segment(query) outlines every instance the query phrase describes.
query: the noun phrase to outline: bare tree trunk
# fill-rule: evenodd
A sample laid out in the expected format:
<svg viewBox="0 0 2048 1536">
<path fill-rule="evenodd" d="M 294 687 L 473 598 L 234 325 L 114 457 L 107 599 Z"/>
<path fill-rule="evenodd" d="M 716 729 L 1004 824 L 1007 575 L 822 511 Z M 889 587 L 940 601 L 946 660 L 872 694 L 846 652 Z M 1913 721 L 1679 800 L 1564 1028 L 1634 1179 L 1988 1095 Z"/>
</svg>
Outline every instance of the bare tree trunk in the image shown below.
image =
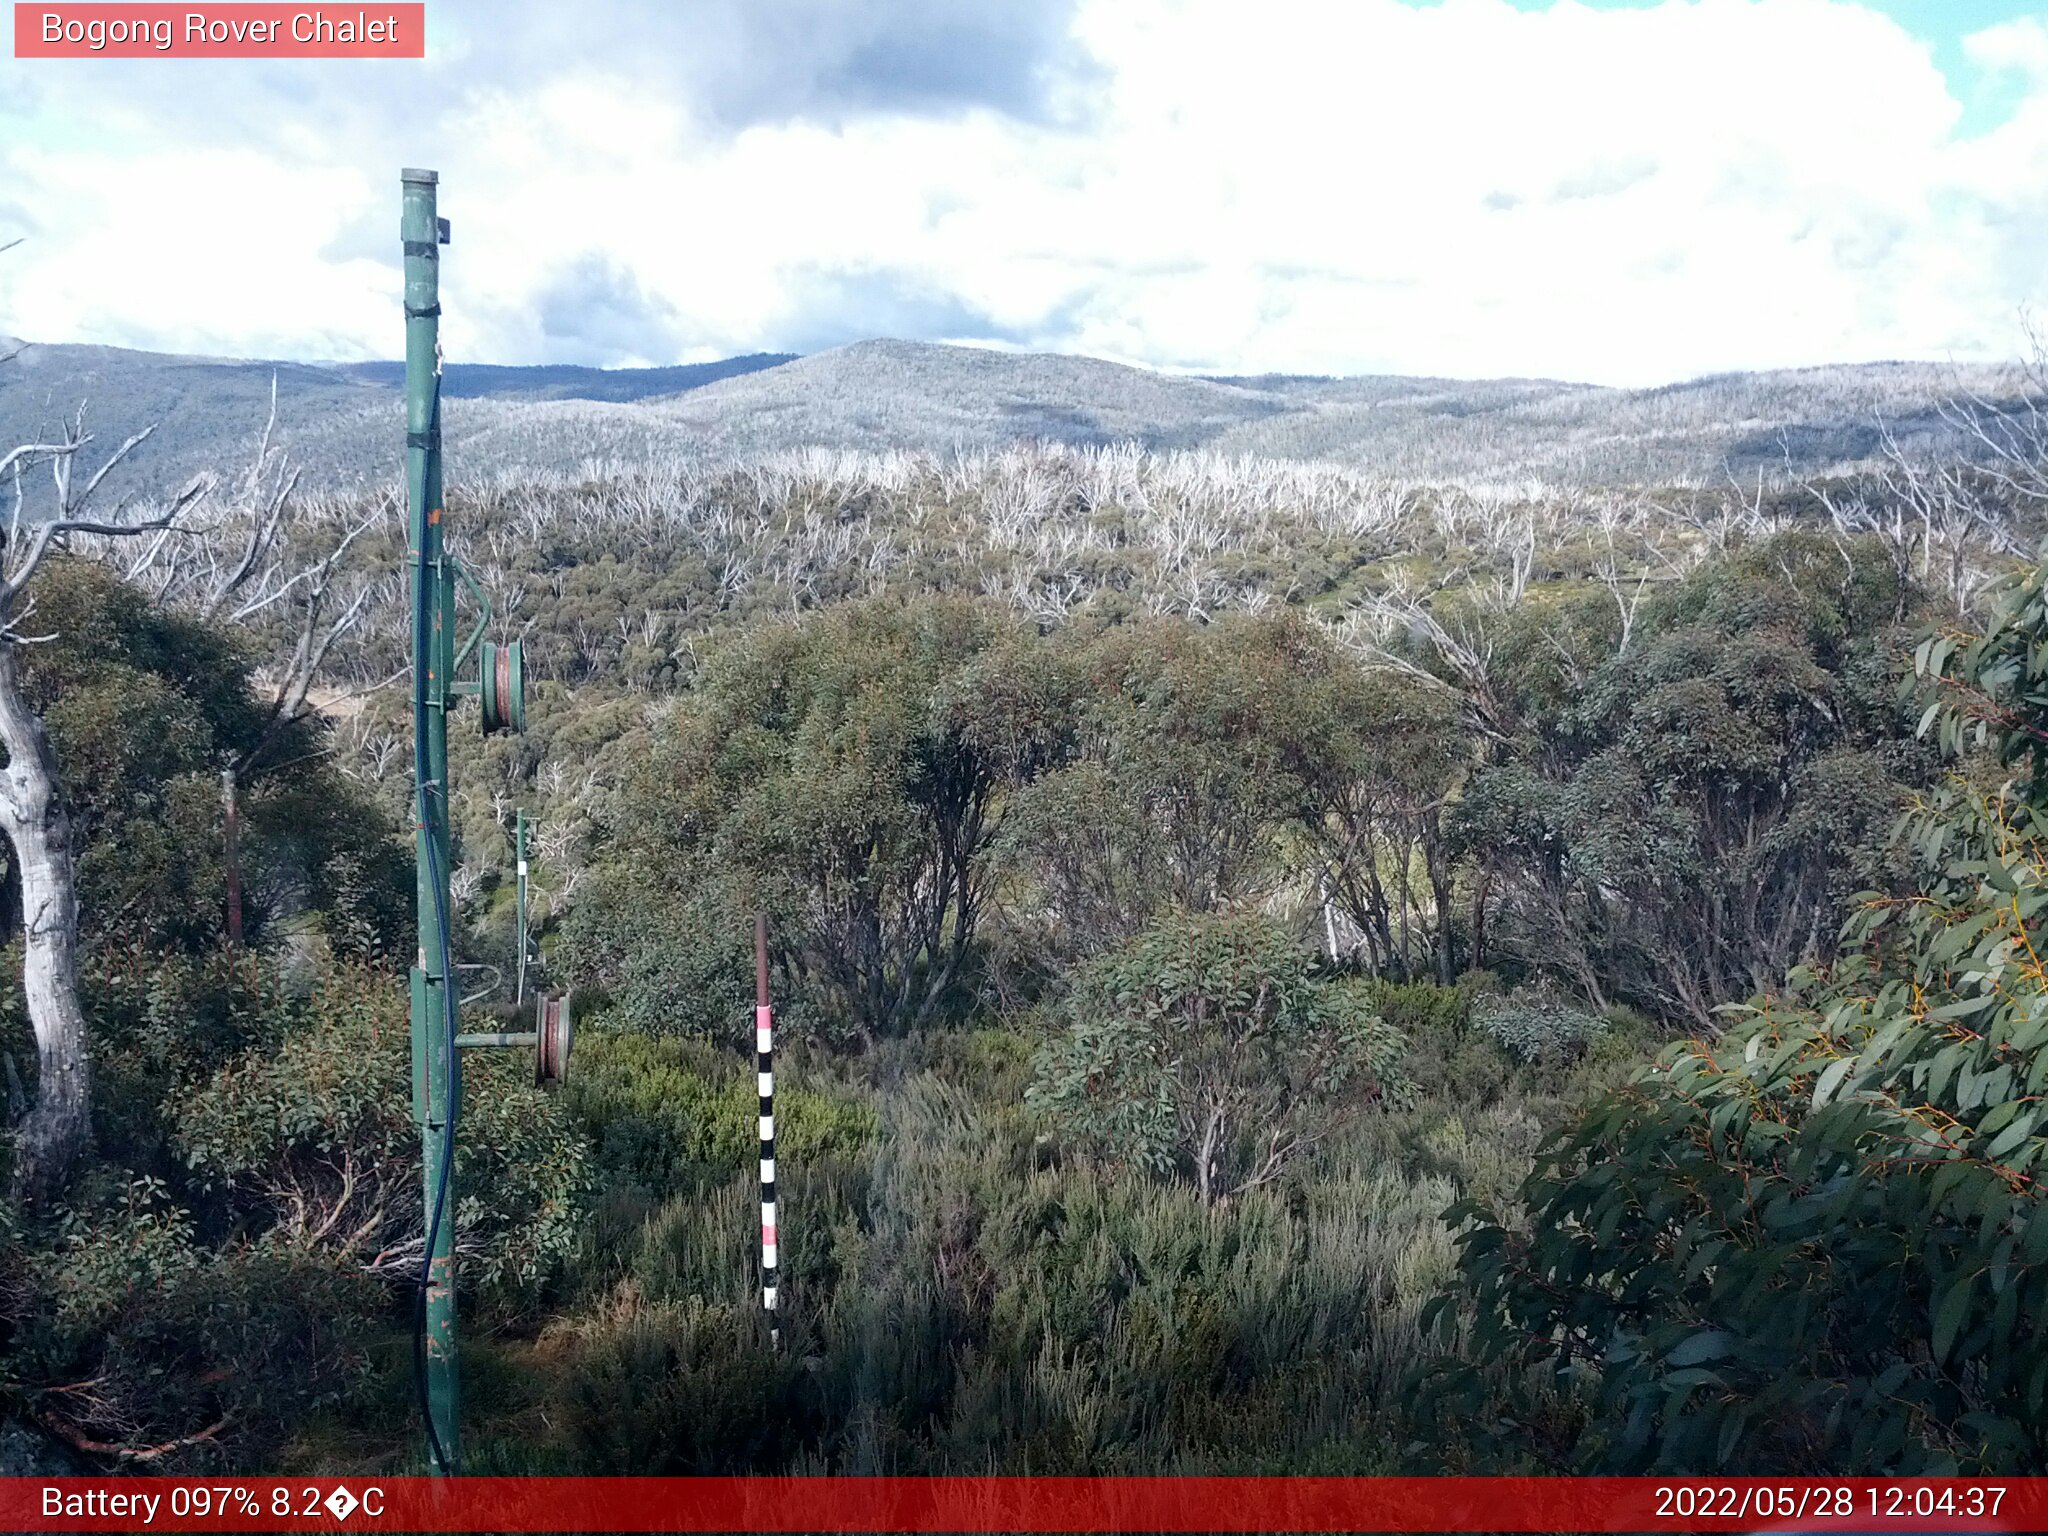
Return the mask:
<svg viewBox="0 0 2048 1536">
<path fill-rule="evenodd" d="M 1452 911 L 1453 895 L 1452 879 L 1439 830 L 1433 823 L 1423 839 L 1425 867 L 1434 907 L 1437 984 L 1448 987 L 1453 984 L 1456 972 Z M 1429 814 L 1433 818 L 1441 813 L 1433 809 Z"/>
<path fill-rule="evenodd" d="M 1413 975 L 1410 918 L 1410 866 L 1414 852 L 1412 842 L 1403 840 L 1400 846 L 1401 859 L 1397 867 L 1398 878 L 1396 890 L 1398 899 L 1399 979 L 1404 983 L 1411 980 Z"/>
<path fill-rule="evenodd" d="M 43 724 L 22 693 L 19 670 L 23 594 L 56 541 L 74 536 L 124 538 L 171 528 L 180 514 L 204 493 L 204 482 L 195 480 L 150 518 L 104 523 L 81 515 L 101 484 L 154 430 L 153 424 L 130 436 L 80 485 L 74 475 L 78 453 L 92 438 L 83 429 L 83 407 L 57 443 L 29 443 L 0 454 L 0 472 L 12 471 L 16 502 L 0 551 L 0 743 L 8 757 L 0 776 L 0 819 L 14 852 L 21 894 L 24 938 L 23 992 L 38 1053 L 37 1104 L 17 1125 L 12 1194 L 23 1203 L 41 1203 L 59 1191 L 90 1137 L 90 1075 L 85 1022 L 78 995 L 78 909 L 70 823 L 59 789 L 57 762 Z M 20 470 L 36 462 L 51 466 L 55 495 L 52 515 L 24 528 Z"/>
<path fill-rule="evenodd" d="M 0 776 L 0 817 L 13 849 L 21 882 L 25 932 L 24 993 L 38 1052 L 36 1104 L 17 1129 L 14 1196 L 25 1201 L 42 1201 L 59 1189 L 89 1136 L 89 1075 L 85 1022 L 78 998 L 77 905 L 69 819 L 58 792 L 55 757 L 42 724 L 21 694 L 16 645 L 0 639 L 0 740 L 9 758 Z"/>
<path fill-rule="evenodd" d="M 1212 1105 L 1200 1144 L 1198 1155 L 1198 1188 L 1201 1201 L 1205 1207 L 1216 1203 L 1216 1162 L 1225 1113 L 1221 1107 Z"/>
</svg>

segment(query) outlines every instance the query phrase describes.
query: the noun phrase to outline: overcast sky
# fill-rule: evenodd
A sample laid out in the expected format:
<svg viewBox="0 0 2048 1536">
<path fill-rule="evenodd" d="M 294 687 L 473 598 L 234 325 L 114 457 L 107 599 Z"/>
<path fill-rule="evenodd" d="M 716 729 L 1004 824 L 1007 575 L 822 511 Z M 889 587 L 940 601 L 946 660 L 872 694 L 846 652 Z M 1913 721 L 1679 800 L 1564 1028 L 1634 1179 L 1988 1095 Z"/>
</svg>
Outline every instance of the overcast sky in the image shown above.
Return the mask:
<svg viewBox="0 0 2048 1536">
<path fill-rule="evenodd" d="M 359 359 L 398 355 L 397 171 L 437 167 L 456 239 L 444 262 L 447 354 L 466 361 L 660 365 L 760 350 L 811 351 L 878 334 L 1065 351 L 1201 372 L 1524 374 L 1642 385 L 1724 370 L 1905 357 L 1991 361 L 2019 350 L 2022 309 L 2048 310 L 2048 23 L 2041 0 L 1040 0 L 487 0 L 429 0 L 426 61 L 0 61 L 0 245 L 0 330 L 33 338 L 242 356 Z"/>
</svg>

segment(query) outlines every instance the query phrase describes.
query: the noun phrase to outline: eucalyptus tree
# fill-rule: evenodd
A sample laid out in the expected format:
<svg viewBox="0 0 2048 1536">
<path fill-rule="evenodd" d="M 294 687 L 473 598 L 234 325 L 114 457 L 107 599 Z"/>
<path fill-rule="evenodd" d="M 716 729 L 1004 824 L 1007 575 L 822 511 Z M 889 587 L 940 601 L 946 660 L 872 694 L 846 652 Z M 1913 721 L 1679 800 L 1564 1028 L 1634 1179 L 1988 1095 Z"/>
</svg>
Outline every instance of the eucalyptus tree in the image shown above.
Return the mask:
<svg viewBox="0 0 2048 1536">
<path fill-rule="evenodd" d="M 89 1138 L 91 1085 L 85 1021 L 78 994 L 78 909 L 72 828 L 48 731 L 22 688 L 21 653 L 25 646 L 61 643 L 62 636 L 37 630 L 32 582 L 49 557 L 82 536 L 125 538 L 171 528 L 204 488 L 195 482 L 170 501 L 142 515 L 101 519 L 90 515 L 97 494 L 124 459 L 150 435 L 148 427 L 128 438 L 88 473 L 79 458 L 92 442 L 81 409 L 50 441 L 21 444 L 0 455 L 0 473 L 14 493 L 0 569 L 0 739 L 9 759 L 0 774 L 0 823 L 9 839 L 20 889 L 24 931 L 23 992 L 37 1050 L 36 1103 L 16 1128 L 13 1188 L 26 1201 L 45 1200 L 59 1186 Z M 48 470 L 51 492 L 31 503 L 24 480 L 30 470 Z"/>
<path fill-rule="evenodd" d="M 776 964 L 820 1010 L 863 1039 L 910 1029 L 935 1017 L 967 977 L 996 876 L 995 850 L 1009 791 L 1066 750 L 1065 675 L 1038 636 L 999 608 L 931 598 L 915 604 L 881 600 L 751 627 L 708 658 L 692 693 L 656 726 L 652 746 L 616 813 L 611 877 L 675 908 L 701 904 L 707 892 L 724 893 L 729 916 L 760 904 L 775 914 Z"/>
<path fill-rule="evenodd" d="M 1890 879 L 1885 831 L 1929 766 L 1895 697 L 1905 646 L 1895 616 L 1914 601 L 1878 551 L 1799 531 L 1762 542 L 1659 593 L 1635 620 L 1629 647 L 1561 683 L 1492 766 L 1474 777 L 1458 805 L 1454 833 L 1497 886 L 1495 931 L 1527 963 L 1566 974 L 1595 1002 L 1626 1001 L 1710 1030 L 1718 1008 L 1768 986 L 1797 960 L 1829 955 L 1850 893 Z"/>
<path fill-rule="evenodd" d="M 1355 1113 L 1408 1095 L 1399 1066 L 1405 1042 L 1376 1012 L 1362 983 L 1319 978 L 1310 957 L 1281 925 L 1256 914 L 1167 915 L 1127 944 L 1083 967 L 1057 1011 L 1058 1032 L 1041 1050 L 1029 1099 L 1059 1134 L 1113 1161 L 1189 1179 L 1207 1206 L 1277 1180 Z"/>
<path fill-rule="evenodd" d="M 1796 966 L 1732 1015 L 1721 1038 L 1684 1041 L 1591 1104 L 1546 1147 L 1522 1192 L 1528 1215 L 1506 1222 L 1478 1205 L 1455 1207 L 1478 1356 L 1523 1381 L 1527 1367 L 1584 1384 L 1593 1414 L 1576 1452 L 1581 1465 L 1621 1470 L 1867 1473 L 2022 1472 L 2042 1466 L 2048 1447 L 2048 1207 L 2038 1175 L 2048 1148 L 2048 974 L 2041 962 L 2048 905 L 2048 566 L 2010 591 L 1984 635 L 1930 634 L 1914 654 L 1925 687 L 1921 728 L 1953 755 L 1953 774 L 1898 824 L 1896 847 L 1914 873 L 1903 889 L 1861 895 L 1840 958 Z M 1452 1373 L 1462 1391 L 1488 1392 L 1478 1373 Z M 1513 1435 L 1523 1404 L 1497 1419 Z"/>
<path fill-rule="evenodd" d="M 1059 648 L 1076 672 L 1072 754 L 1017 793 L 1006 837 L 1020 883 L 1010 888 L 1005 917 L 1028 948 L 1049 961 L 1098 954 L 1130 939 L 1163 913 L 1229 911 L 1263 900 L 1299 872 L 1292 831 L 1318 789 L 1337 777 L 1343 699 L 1326 685 L 1352 665 L 1313 625 L 1285 611 L 1267 616 L 1226 615 L 1207 625 L 1156 616 L 1065 639 Z"/>
<path fill-rule="evenodd" d="M 167 528 L 127 561 L 102 550 L 123 573 L 166 605 L 194 615 L 200 622 L 255 634 L 263 652 L 260 724 L 224 747 L 219 764 L 227 893 L 226 934 L 231 947 L 244 941 L 243 886 L 239 837 L 243 800 L 252 782 L 309 748 L 299 738 L 318 712 L 313 695 L 339 645 L 399 593 L 396 577 L 371 574 L 350 559 L 351 549 L 366 535 L 395 522 L 396 500 L 388 494 L 358 499 L 323 497 L 309 503 L 298 495 L 300 472 L 273 442 L 277 423 L 275 378 L 270 411 L 248 467 L 232 486 L 221 488 L 178 529 Z"/>
</svg>

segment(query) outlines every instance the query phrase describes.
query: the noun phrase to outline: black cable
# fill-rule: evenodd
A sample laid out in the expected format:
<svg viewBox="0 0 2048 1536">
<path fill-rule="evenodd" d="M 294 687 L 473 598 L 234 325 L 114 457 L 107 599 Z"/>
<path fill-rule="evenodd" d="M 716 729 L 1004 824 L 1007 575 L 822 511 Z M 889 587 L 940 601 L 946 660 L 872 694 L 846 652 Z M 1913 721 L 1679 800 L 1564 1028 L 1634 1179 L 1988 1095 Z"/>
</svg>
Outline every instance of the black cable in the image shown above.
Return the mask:
<svg viewBox="0 0 2048 1536">
<path fill-rule="evenodd" d="M 447 1202 L 460 1092 L 460 1066 L 456 1044 L 457 1009 L 454 995 L 445 884 L 440 867 L 438 839 L 430 812 L 426 742 L 429 711 L 424 680 L 416 671 L 424 664 L 416 643 L 414 691 L 416 810 L 426 851 L 435 905 L 449 1092 L 440 1167 L 426 1229 L 414 1320 L 414 1371 L 416 1392 L 433 1460 L 444 1475 L 455 1471 L 435 1424 L 428 1384 L 427 1337 L 427 1292 L 432 1283 L 433 1254 Z M 431 591 L 424 528 L 415 556 L 414 633 L 417 640 L 431 636 Z M 437 369 L 432 407 L 432 431 L 437 436 L 440 423 L 440 377 Z M 426 498 L 428 476 L 422 467 L 421 499 Z"/>
</svg>

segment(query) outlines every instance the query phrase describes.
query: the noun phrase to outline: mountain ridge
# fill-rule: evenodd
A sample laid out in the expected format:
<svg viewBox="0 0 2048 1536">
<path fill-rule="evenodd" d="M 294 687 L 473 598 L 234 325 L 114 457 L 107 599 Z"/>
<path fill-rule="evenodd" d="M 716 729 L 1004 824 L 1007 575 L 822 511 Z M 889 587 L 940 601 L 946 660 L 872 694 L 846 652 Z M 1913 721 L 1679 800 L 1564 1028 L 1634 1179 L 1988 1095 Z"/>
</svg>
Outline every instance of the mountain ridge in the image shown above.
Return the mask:
<svg viewBox="0 0 2048 1536">
<path fill-rule="evenodd" d="M 1760 473 L 1828 473 L 1872 461 L 1887 431 L 1909 447 L 1933 446 L 1942 435 L 1941 404 L 1962 391 L 2011 392 L 2002 370 L 1905 361 L 1724 374 L 1636 389 L 1545 379 L 1464 379 L 1397 375 L 1174 375 L 1106 359 L 876 338 L 804 356 L 761 353 L 678 367 L 629 370 L 450 363 L 444 382 L 451 477 L 571 471 L 679 456 L 733 458 L 804 448 L 973 452 L 1030 440 L 1327 461 L 1397 479 L 1519 484 L 1701 483 Z M 305 468 L 308 487 L 387 482 L 400 460 L 402 365 L 223 359 L 97 346 L 28 343 L 0 372 L 0 439 L 23 442 L 86 402 L 88 427 L 114 441 L 154 421 L 159 429 L 129 467 L 157 487 L 199 469 L 230 470 L 245 462 L 277 389 L 278 439 Z"/>
</svg>

